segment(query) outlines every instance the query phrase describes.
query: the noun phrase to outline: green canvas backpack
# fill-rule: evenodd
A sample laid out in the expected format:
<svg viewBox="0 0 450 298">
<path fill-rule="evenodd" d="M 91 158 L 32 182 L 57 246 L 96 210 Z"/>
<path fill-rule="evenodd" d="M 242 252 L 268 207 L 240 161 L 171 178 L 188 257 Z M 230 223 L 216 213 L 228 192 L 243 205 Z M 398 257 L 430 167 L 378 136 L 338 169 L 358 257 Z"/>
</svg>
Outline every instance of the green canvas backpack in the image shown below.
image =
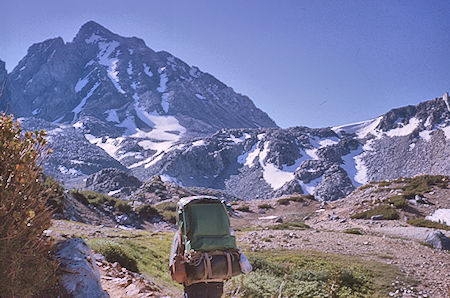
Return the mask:
<svg viewBox="0 0 450 298">
<path fill-rule="evenodd" d="M 236 241 L 235 237 L 230 231 L 230 221 L 227 212 L 225 202 L 214 197 L 204 196 L 185 197 L 179 201 L 177 206 L 178 224 L 181 234 L 185 252 L 204 252 L 220 250 L 237 250 Z"/>
</svg>

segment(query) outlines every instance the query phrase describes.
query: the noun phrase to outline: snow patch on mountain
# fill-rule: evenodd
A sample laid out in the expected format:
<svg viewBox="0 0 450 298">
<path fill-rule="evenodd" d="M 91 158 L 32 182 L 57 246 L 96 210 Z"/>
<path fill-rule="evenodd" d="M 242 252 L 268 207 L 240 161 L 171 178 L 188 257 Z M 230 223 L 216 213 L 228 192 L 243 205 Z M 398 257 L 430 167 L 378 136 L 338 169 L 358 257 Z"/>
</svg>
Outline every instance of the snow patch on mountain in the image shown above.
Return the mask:
<svg viewBox="0 0 450 298">
<path fill-rule="evenodd" d="M 368 178 L 367 177 L 367 168 L 364 163 L 362 159 L 363 158 L 362 154 L 364 153 L 362 146 L 359 146 L 356 150 L 352 150 L 349 154 L 342 156 L 343 164 L 340 166 L 345 170 L 352 181 L 353 185 L 356 187 L 361 185 L 367 183 Z"/>
<path fill-rule="evenodd" d="M 166 91 L 167 90 L 167 86 L 168 78 L 167 73 L 160 73 L 160 83 L 158 88 L 157 89 L 158 92 L 162 93 Z"/>
<path fill-rule="evenodd" d="M 90 73 L 85 77 L 83 78 L 78 80 L 74 88 L 75 92 L 77 93 L 81 91 L 87 84 L 89 82 L 88 78 L 90 74 Z"/>
<path fill-rule="evenodd" d="M 408 124 L 405 125 L 402 123 L 397 124 L 401 127 L 392 129 L 386 132 L 386 136 L 392 137 L 405 136 L 410 134 L 417 128 L 420 123 L 420 120 L 414 117 L 410 119 L 409 118 Z M 399 119 L 395 122 L 399 122 L 402 120 L 400 119 Z"/>
<path fill-rule="evenodd" d="M 167 100 L 169 95 L 167 94 L 169 93 L 163 93 L 161 96 L 161 106 L 166 114 L 167 112 L 168 114 L 170 104 L 169 103 Z"/>
<path fill-rule="evenodd" d="M 117 109 L 111 109 L 104 112 L 107 114 L 106 120 L 110 122 L 120 123 L 120 121 L 117 113 Z"/>
<path fill-rule="evenodd" d="M 317 186 L 318 186 L 322 179 L 322 177 L 318 177 L 318 178 L 312 180 L 308 183 L 304 183 L 303 181 L 299 180 L 298 182 L 306 194 L 308 194 L 313 195 Z"/>
<path fill-rule="evenodd" d="M 151 72 L 150 67 L 146 64 L 145 63 L 143 64 L 144 68 L 144 72 L 147 76 L 152 77 L 153 77 L 153 73 Z"/>
<path fill-rule="evenodd" d="M 72 122 L 75 122 L 79 114 L 86 103 L 87 99 L 92 95 L 100 84 L 100 83 L 97 82 L 91 89 L 88 93 L 81 101 L 72 111 L 74 114 L 74 116 Z"/>
<path fill-rule="evenodd" d="M 436 222 L 442 222 L 448 225 L 450 225 L 450 209 L 445 209 L 441 208 L 441 209 L 434 210 L 436 211 L 430 216 L 426 216 L 425 219 L 430 220 Z"/>
<path fill-rule="evenodd" d="M 206 98 L 206 97 L 198 93 L 195 94 L 195 95 L 198 99 L 205 100 Z"/>
<path fill-rule="evenodd" d="M 125 91 L 121 87 L 119 83 L 118 70 L 118 66 L 119 60 L 117 57 L 119 53 L 112 57 L 111 56 L 116 49 L 120 44 L 118 41 L 104 42 L 102 41 L 98 43 L 99 51 L 97 56 L 99 64 L 107 67 L 107 74 L 111 81 L 119 92 L 122 94 L 125 94 Z"/>
<path fill-rule="evenodd" d="M 343 132 L 348 133 L 346 134 L 351 134 L 355 133 L 356 134 L 358 138 L 364 138 L 369 134 L 378 135 L 378 132 L 376 128 L 379 124 L 381 121 L 383 117 L 381 115 L 380 117 L 373 119 L 349 124 L 333 127 L 332 130 L 338 134 L 340 134 Z"/>
</svg>

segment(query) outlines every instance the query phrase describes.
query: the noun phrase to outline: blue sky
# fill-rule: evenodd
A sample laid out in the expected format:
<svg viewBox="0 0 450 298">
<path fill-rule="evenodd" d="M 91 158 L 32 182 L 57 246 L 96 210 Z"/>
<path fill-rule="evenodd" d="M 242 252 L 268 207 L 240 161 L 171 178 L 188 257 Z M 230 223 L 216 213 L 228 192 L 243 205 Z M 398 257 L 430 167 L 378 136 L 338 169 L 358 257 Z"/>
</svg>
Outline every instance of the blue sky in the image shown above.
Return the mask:
<svg viewBox="0 0 450 298">
<path fill-rule="evenodd" d="M 374 118 L 390 109 L 442 96 L 445 91 L 450 91 L 450 1 L 424 0 L 349 1 L 229 0 L 225 1 L 173 0 L 155 1 L 151 0 L 109 1 L 92 0 L 62 1 L 26 1 L 16 0 L 3 2 L 0 23 L 0 59 L 6 61 L 9 72 L 25 54 L 28 47 L 33 43 L 59 36 L 70 42 L 83 23 L 92 20 L 121 35 L 141 37 L 153 50 L 166 50 L 186 62 L 212 74 L 238 92 L 247 95 L 282 127 L 301 125 L 313 127 L 331 126 Z"/>
</svg>

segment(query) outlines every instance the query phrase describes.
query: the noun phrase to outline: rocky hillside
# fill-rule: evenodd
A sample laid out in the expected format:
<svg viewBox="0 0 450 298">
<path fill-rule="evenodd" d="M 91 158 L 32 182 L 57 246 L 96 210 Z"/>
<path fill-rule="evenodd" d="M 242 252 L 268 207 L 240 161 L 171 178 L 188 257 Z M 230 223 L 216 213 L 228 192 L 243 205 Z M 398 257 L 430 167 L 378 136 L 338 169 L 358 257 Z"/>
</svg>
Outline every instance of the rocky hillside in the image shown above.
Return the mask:
<svg viewBox="0 0 450 298">
<path fill-rule="evenodd" d="M 150 167 L 133 171 L 139 177 L 145 177 L 150 174 L 158 173 L 171 180 L 186 186 L 197 185 L 221 189 L 247 199 L 276 197 L 283 194 L 296 193 L 314 194 L 318 200 L 328 201 L 345 197 L 357 187 L 372 181 L 414 176 L 420 174 L 450 174 L 450 113 L 448 94 L 443 97 L 424 102 L 416 106 L 409 106 L 393 110 L 375 119 L 359 123 L 330 128 L 316 129 L 297 127 L 286 129 L 246 129 L 222 130 L 210 137 L 185 142 L 165 153 L 162 158 Z"/>
</svg>

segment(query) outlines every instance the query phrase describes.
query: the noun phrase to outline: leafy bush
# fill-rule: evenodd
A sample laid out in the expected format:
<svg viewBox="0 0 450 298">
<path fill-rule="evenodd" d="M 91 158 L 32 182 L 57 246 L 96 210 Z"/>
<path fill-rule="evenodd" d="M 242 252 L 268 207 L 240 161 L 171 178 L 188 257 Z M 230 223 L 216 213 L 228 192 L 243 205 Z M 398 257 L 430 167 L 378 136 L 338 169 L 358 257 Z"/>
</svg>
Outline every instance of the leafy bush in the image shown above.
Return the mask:
<svg viewBox="0 0 450 298">
<path fill-rule="evenodd" d="M 258 208 L 263 209 L 270 209 L 274 208 L 269 204 L 265 203 L 258 205 Z"/>
<path fill-rule="evenodd" d="M 121 266 L 126 268 L 134 272 L 139 272 L 136 260 L 126 248 L 122 245 L 118 243 L 113 241 L 103 240 L 99 240 L 90 243 L 92 249 L 96 250 L 104 256 L 108 262 L 118 262 Z"/>
<path fill-rule="evenodd" d="M 435 222 L 424 218 L 418 218 L 416 219 L 411 219 L 407 220 L 407 223 L 414 226 L 431 228 L 447 230 L 448 231 L 450 231 L 450 226 L 444 223 Z"/>
<path fill-rule="evenodd" d="M 351 216 L 351 218 L 360 219 L 370 219 L 372 216 L 377 215 L 383 215 L 384 219 L 387 220 L 392 220 L 400 218 L 398 214 L 395 210 L 395 209 L 388 205 L 381 205 L 374 208 L 361 213 L 358 213 Z"/>
<path fill-rule="evenodd" d="M 53 190 L 51 194 L 50 193 L 48 198 L 47 203 L 55 213 L 62 213 L 64 208 L 62 198 L 63 200 L 64 194 L 64 188 L 57 180 L 50 176 L 45 176 L 44 181 L 44 187 L 48 189 L 52 189 Z"/>
<path fill-rule="evenodd" d="M 44 157 L 51 152 L 47 149 L 44 131 L 24 132 L 17 121 L 11 116 L 0 114 L 0 273 L 0 292 L 2 297 L 19 297 L 42 296 L 44 292 L 53 287 L 56 282 L 56 264 L 50 258 L 51 243 L 42 236 L 44 230 L 51 226 L 51 211 L 47 203 L 49 199 L 55 196 L 55 191 L 52 183 L 45 184 L 41 167 Z"/>
</svg>

